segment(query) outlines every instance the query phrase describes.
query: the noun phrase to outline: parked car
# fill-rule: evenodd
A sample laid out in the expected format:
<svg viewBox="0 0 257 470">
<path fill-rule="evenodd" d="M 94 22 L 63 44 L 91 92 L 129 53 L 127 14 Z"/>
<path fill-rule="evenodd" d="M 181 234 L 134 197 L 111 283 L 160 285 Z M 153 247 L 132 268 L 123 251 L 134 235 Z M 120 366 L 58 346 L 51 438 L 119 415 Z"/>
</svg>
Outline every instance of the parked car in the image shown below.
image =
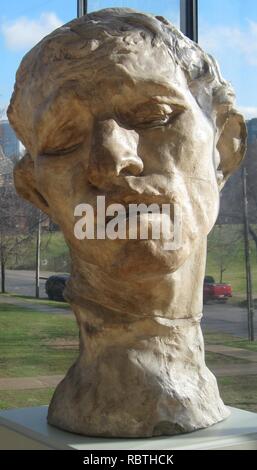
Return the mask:
<svg viewBox="0 0 257 470">
<path fill-rule="evenodd" d="M 206 305 L 206 303 L 211 300 L 214 300 L 225 303 L 231 296 L 232 298 L 232 288 L 230 284 L 224 283 L 216 283 L 214 278 L 211 276 L 205 276 L 204 280 L 203 293 L 203 301 Z"/>
<path fill-rule="evenodd" d="M 63 298 L 63 293 L 65 286 L 66 283 L 69 278 L 69 275 L 68 275 L 62 274 L 64 275 L 53 275 L 49 277 L 46 281 L 45 286 L 45 290 L 47 295 L 50 300 L 63 301 L 65 301 L 64 296 Z"/>
</svg>

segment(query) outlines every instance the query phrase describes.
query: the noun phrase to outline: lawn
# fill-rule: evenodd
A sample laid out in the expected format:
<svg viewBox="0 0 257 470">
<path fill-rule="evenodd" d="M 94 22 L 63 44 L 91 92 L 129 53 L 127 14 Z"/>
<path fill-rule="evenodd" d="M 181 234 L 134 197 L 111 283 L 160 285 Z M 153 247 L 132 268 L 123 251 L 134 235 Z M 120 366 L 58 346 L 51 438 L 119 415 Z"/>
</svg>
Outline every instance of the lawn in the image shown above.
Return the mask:
<svg viewBox="0 0 257 470">
<path fill-rule="evenodd" d="M 45 388 L 47 389 L 16 390 L 0 391 L 0 410 L 11 408 L 17 408 L 38 406 L 45 405 L 49 403 L 54 391 L 54 388 Z"/>
<path fill-rule="evenodd" d="M 68 349 L 56 348 L 54 343 L 58 340 L 73 340 L 78 338 L 78 330 L 74 316 L 40 313 L 31 309 L 22 308 L 14 305 L 0 303 L 0 377 L 30 377 L 40 375 L 52 375 L 65 373 L 74 361 L 78 352 L 76 347 L 72 347 Z"/>
<path fill-rule="evenodd" d="M 43 231 L 41 235 L 41 268 L 47 271 L 60 272 L 69 272 L 70 268 L 70 261 L 69 250 L 66 244 L 62 232 L 47 232 Z M 8 258 L 7 267 L 9 269 L 29 269 L 27 270 L 35 269 L 36 251 L 36 234 L 30 239 L 19 247 L 13 255 Z"/>
<path fill-rule="evenodd" d="M 243 376 L 223 377 L 218 378 L 218 383 L 221 396 L 226 405 L 247 410 L 253 412 L 257 412 L 257 373 L 255 376 L 251 375 L 247 376 Z"/>
<path fill-rule="evenodd" d="M 234 364 L 242 364 L 242 368 L 244 364 L 248 364 L 251 362 L 245 359 L 237 358 L 231 356 L 227 356 L 224 354 L 215 353 L 207 351 L 205 353 L 205 359 L 207 366 L 211 368 L 211 366 L 218 366 Z M 257 363 L 256 365 L 256 370 L 257 368 Z"/>
<path fill-rule="evenodd" d="M 243 229 L 242 225 L 223 225 L 221 226 L 215 225 L 208 237 L 208 248 L 207 255 L 206 274 L 213 276 L 218 283 L 221 275 L 220 270 L 224 268 L 223 277 L 223 282 L 231 283 L 234 296 L 245 297 L 246 286 L 245 267 L 244 242 L 243 235 Z M 250 239 L 251 261 L 253 292 L 256 298 L 257 296 L 257 254 L 254 242 Z"/>
<path fill-rule="evenodd" d="M 0 300 L 1 303 L 1 297 L 14 299 L 30 304 L 45 305 L 50 307 L 54 307 L 64 309 L 70 309 L 70 305 L 66 302 L 62 301 L 58 301 L 40 298 L 41 299 L 36 299 L 35 297 L 31 296 L 24 295 L 12 293 L 8 292 L 9 293 L 1 293 Z"/>
<path fill-rule="evenodd" d="M 248 340 L 244 339 L 224 333 L 216 332 L 218 333 L 209 332 L 205 332 L 204 336 L 206 344 L 217 345 L 221 344 L 219 345 L 229 346 L 237 348 L 248 349 L 246 350 L 257 352 L 257 341 L 249 342 Z"/>
</svg>

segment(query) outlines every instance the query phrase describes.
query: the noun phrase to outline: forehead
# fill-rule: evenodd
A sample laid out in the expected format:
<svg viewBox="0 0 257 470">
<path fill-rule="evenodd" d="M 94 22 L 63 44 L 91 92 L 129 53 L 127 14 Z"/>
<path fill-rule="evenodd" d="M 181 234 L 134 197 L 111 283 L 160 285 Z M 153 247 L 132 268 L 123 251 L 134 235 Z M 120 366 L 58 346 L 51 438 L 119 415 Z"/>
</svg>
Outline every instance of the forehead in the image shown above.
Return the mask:
<svg viewBox="0 0 257 470">
<path fill-rule="evenodd" d="M 152 46 L 150 34 L 142 37 L 138 30 L 130 32 L 129 37 L 120 36 L 109 38 L 102 42 L 96 38 L 88 41 L 83 46 L 82 39 L 66 33 L 54 36 L 41 47 L 37 47 L 28 54 L 21 67 L 20 76 L 25 72 L 26 78 L 19 88 L 19 107 L 28 110 L 28 124 L 25 130 L 25 139 L 21 139 L 28 149 L 26 139 L 33 147 L 33 142 L 50 121 L 59 120 L 65 112 L 66 119 L 74 118 L 74 114 L 81 115 L 86 109 L 96 113 L 100 109 L 109 109 L 113 106 L 136 104 L 155 96 L 166 96 L 179 99 L 192 99 L 185 76 L 168 51 L 167 47 L 162 43 L 157 47 Z M 34 137 L 30 136 L 33 129 Z"/>
<path fill-rule="evenodd" d="M 170 80 L 177 81 L 177 73 L 178 67 L 163 42 L 158 48 L 151 45 L 150 37 L 142 38 L 137 42 L 133 34 L 134 41 L 131 40 L 123 41 L 124 37 L 115 37 L 101 43 L 97 40 L 92 40 L 87 43 L 89 50 L 84 51 L 84 54 L 80 56 L 73 56 L 74 48 L 74 43 L 68 43 L 62 48 L 60 40 L 51 42 L 44 52 L 44 57 L 40 58 L 41 54 L 35 56 L 35 66 L 33 72 L 34 79 L 40 87 L 43 95 L 48 95 L 53 91 L 60 87 L 66 82 L 73 81 L 80 90 L 85 92 L 94 94 L 95 90 L 103 83 L 114 81 L 122 83 L 125 80 L 136 81 L 150 81 L 158 83 L 166 82 Z M 62 52 L 60 59 L 55 60 L 59 53 L 60 48 Z M 80 42 L 76 46 L 83 48 Z M 45 59 L 50 63 L 45 65 Z M 46 84 L 44 78 L 48 79 Z M 135 34 L 139 34 L 136 30 Z"/>
<path fill-rule="evenodd" d="M 121 47 L 119 41 L 102 47 L 100 51 L 94 51 L 88 59 L 76 64 L 64 61 L 60 64 L 61 72 L 56 77 L 56 69 L 48 72 L 48 86 L 45 87 L 46 80 L 42 76 L 38 76 L 36 94 L 42 98 L 34 116 L 38 120 L 44 113 L 49 112 L 57 113 L 61 108 L 65 101 L 77 107 L 79 101 L 81 106 L 90 108 L 93 112 L 102 107 L 117 106 L 121 104 L 128 105 L 132 102 L 136 103 L 157 96 L 165 96 L 179 100 L 188 99 L 190 94 L 188 85 L 184 74 L 178 65 L 177 66 L 168 53 L 166 47 L 154 48 L 144 41 L 139 44 L 136 49 L 132 47 Z M 38 111 L 40 109 L 40 117 Z"/>
</svg>

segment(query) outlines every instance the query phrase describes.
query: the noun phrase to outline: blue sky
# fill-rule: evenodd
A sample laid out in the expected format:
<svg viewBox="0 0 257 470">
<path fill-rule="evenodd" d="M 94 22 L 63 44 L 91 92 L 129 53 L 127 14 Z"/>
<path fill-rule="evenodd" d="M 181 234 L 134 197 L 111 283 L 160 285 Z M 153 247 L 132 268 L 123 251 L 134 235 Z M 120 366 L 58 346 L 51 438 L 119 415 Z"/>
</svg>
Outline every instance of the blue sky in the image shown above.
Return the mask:
<svg viewBox="0 0 257 470">
<path fill-rule="evenodd" d="M 237 103 L 247 118 L 257 117 L 257 0 L 199 0 L 199 43 L 206 50 L 214 55 L 219 62 L 223 76 L 232 82 L 237 94 Z M 76 0 L 23 0 L 21 4 L 20 0 L 1 0 L 0 23 L 0 52 L 1 62 L 0 85 L 0 110 L 8 105 L 14 82 L 15 72 L 24 54 L 44 36 L 60 25 L 70 20 L 76 16 Z M 179 24 L 179 0 L 88 0 L 89 11 L 97 10 L 101 8 L 118 6 L 122 7 L 126 6 L 140 10 L 165 16 L 177 25 Z"/>
</svg>

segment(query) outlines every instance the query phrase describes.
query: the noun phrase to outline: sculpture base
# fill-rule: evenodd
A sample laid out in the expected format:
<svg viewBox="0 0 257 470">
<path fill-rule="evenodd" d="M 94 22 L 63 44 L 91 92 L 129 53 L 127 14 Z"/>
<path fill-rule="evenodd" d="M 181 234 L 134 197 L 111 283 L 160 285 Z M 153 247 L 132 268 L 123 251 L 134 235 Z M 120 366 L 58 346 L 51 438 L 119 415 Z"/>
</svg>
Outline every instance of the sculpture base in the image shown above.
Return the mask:
<svg viewBox="0 0 257 470">
<path fill-rule="evenodd" d="M 110 450 L 158 450 L 257 450 L 257 414 L 239 409 L 230 408 L 231 414 L 229 418 L 209 428 L 182 435 L 170 437 L 159 437 L 143 439 L 91 438 L 77 435 L 59 430 L 47 424 L 47 407 L 40 407 L 9 410 L 0 412 L 0 450 L 17 450 L 21 449 L 30 450 L 66 450 L 81 450 L 85 451 Z"/>
</svg>

